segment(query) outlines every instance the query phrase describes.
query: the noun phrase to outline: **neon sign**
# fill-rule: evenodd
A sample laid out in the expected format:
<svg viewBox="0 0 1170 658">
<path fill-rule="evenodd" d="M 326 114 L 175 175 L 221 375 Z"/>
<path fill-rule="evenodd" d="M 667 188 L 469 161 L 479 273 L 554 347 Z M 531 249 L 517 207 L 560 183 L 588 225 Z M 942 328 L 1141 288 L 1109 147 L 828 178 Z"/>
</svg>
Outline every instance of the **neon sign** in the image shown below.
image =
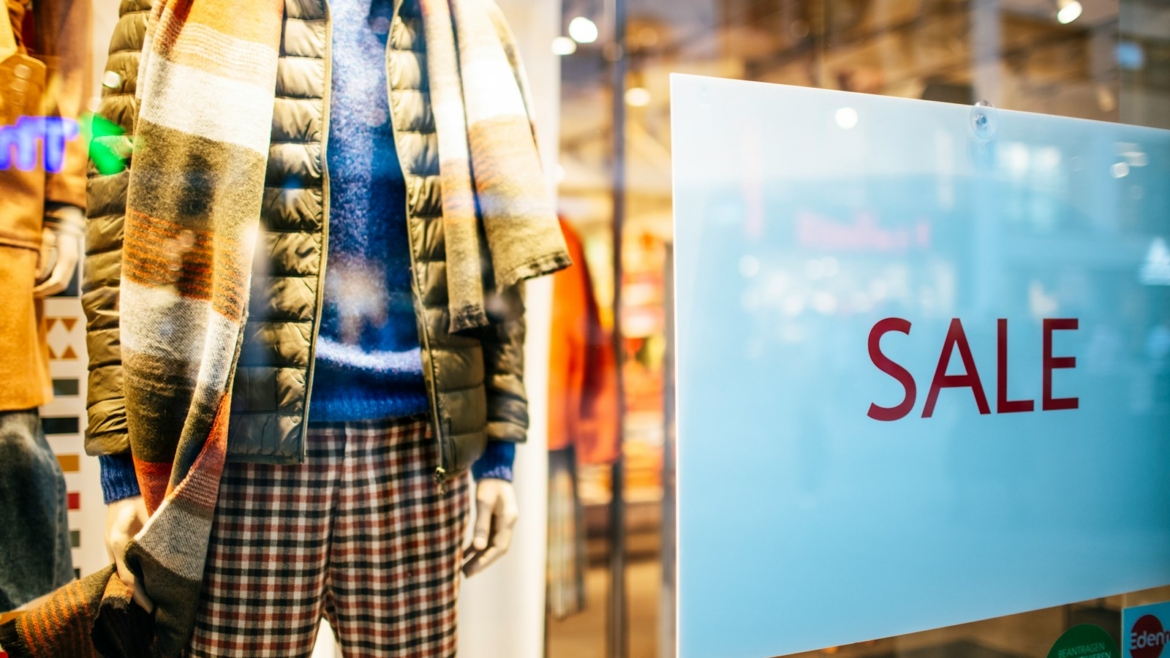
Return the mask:
<svg viewBox="0 0 1170 658">
<path fill-rule="evenodd" d="M 21 171 L 32 171 L 38 167 L 38 157 L 42 152 L 44 170 L 49 173 L 60 173 L 64 167 L 66 143 L 80 136 L 80 131 L 77 121 L 59 117 L 39 117 L 21 116 L 14 125 L 0 126 L 0 170 L 6 170 L 13 167 Z M 38 148 L 39 143 L 44 148 Z"/>
</svg>

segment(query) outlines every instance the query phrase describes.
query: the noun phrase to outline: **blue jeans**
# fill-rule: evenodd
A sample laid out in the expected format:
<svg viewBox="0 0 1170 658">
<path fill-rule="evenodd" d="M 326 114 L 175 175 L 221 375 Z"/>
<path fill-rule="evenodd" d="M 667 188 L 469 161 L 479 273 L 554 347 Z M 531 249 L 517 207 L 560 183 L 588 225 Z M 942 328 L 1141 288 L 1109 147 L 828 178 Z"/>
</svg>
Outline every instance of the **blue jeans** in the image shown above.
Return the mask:
<svg viewBox="0 0 1170 658">
<path fill-rule="evenodd" d="M 74 578 L 67 514 L 66 487 L 62 471 L 43 433 L 38 413 L 34 410 L 0 412 L 0 612 L 8 611 L 64 585 Z"/>
</svg>

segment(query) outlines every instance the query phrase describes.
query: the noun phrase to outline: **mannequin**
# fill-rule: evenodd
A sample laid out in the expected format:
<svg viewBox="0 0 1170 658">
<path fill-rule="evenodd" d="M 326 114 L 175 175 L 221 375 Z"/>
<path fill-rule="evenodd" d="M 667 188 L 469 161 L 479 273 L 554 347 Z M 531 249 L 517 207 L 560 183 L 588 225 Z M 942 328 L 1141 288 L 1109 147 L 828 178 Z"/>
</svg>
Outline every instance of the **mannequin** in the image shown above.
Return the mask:
<svg viewBox="0 0 1170 658">
<path fill-rule="evenodd" d="M 44 146 L 36 152 L 23 144 L 0 140 L 5 167 L 0 168 L 0 291 L 0 440 L 0 551 L 0 612 L 11 610 L 45 594 L 73 579 L 64 476 L 43 434 L 37 408 L 51 399 L 52 391 L 41 299 L 65 290 L 73 276 L 79 255 L 84 201 L 84 147 L 72 129 L 63 159 L 59 161 L 42 129 L 38 137 Z M 41 2 L 28 22 L 30 8 L 24 2 L 8 0 L 6 13 L 0 16 L 0 126 L 13 130 L 21 117 L 46 117 L 75 129 L 83 91 L 80 75 L 83 65 L 87 3 Z"/>
<path fill-rule="evenodd" d="M 458 329 L 462 316 L 446 315 L 461 269 L 483 270 L 483 265 L 454 261 L 457 187 L 443 170 L 440 196 L 438 151 L 446 134 L 429 106 L 449 81 L 425 81 L 443 44 L 421 42 L 444 22 L 427 13 L 447 11 L 446 0 L 325 0 L 286 3 L 263 198 L 256 198 L 262 217 L 243 344 L 235 366 L 227 444 L 228 462 L 219 487 L 200 599 L 187 655 L 309 655 L 322 613 L 331 620 L 345 656 L 453 655 L 458 577 L 479 572 L 506 552 L 518 514 L 510 480 L 515 443 L 523 440 L 527 421 L 522 358 L 524 330 L 521 282 L 487 290 L 485 324 Z M 101 458 L 108 512 L 107 544 L 121 577 L 142 609 L 154 609 L 149 583 L 137 581 L 125 551 L 161 503 L 147 497 L 150 455 L 133 436 L 132 400 L 119 389 L 118 320 L 134 310 L 115 306 L 122 275 L 111 261 L 139 277 L 154 277 L 157 259 L 136 261 L 137 238 L 125 208 L 147 191 L 129 171 L 91 179 L 90 234 L 98 236 L 88 247 L 91 343 L 112 348 L 91 350 L 91 407 L 86 449 Z M 125 3 L 106 70 L 120 82 L 106 90 L 99 113 L 130 131 L 171 119 L 166 107 L 132 122 L 133 76 L 144 39 L 138 18 L 150 3 Z M 205 238 L 190 229 L 165 236 L 174 288 L 183 290 L 188 263 L 204 257 Z M 483 0 L 452 0 L 461 35 L 503 39 Z M 569 260 L 557 231 L 555 248 L 537 253 L 522 279 L 564 268 Z M 467 512 L 467 466 L 477 477 L 474 541 L 465 555 L 461 545 Z M 182 202 L 183 212 L 216 212 L 209 204 Z M 525 249 L 524 241 L 502 240 L 503 248 Z M 543 186 L 538 167 L 527 186 Z M 163 231 L 165 221 L 153 219 L 147 229 Z M 499 284 L 499 256 L 491 246 Z"/>
</svg>

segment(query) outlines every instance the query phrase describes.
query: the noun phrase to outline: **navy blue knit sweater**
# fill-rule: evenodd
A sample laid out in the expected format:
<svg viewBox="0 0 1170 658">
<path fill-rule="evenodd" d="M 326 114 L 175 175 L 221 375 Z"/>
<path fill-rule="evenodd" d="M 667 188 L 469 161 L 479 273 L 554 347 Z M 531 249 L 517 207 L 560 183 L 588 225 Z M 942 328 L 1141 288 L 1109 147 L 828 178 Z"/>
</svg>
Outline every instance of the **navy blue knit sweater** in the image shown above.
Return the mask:
<svg viewBox="0 0 1170 658">
<path fill-rule="evenodd" d="M 424 413 L 428 408 L 411 287 L 411 264 L 406 223 L 405 181 L 397 157 L 386 92 L 385 34 L 376 34 L 371 27 L 385 0 L 341 0 L 331 0 L 332 31 L 332 81 L 327 160 L 330 182 L 329 242 L 320 330 L 316 345 L 316 365 L 310 410 L 310 422 L 338 422 L 403 417 Z M 389 24 L 378 20 L 379 28 Z"/>
<path fill-rule="evenodd" d="M 310 422 L 338 422 L 398 418 L 425 413 L 428 409 L 411 287 L 411 268 L 406 221 L 405 182 L 397 156 L 389 114 L 385 61 L 386 41 L 392 0 L 348 0 L 329 0 L 333 26 L 331 103 L 327 162 L 330 174 L 330 230 L 321 322 L 316 348 L 316 368 L 310 406 Z M 132 463 L 128 457 L 101 457 L 102 483 L 106 503 L 139 494 Z M 515 444 L 491 440 L 485 453 L 472 469 L 476 477 L 511 479 Z"/>
</svg>

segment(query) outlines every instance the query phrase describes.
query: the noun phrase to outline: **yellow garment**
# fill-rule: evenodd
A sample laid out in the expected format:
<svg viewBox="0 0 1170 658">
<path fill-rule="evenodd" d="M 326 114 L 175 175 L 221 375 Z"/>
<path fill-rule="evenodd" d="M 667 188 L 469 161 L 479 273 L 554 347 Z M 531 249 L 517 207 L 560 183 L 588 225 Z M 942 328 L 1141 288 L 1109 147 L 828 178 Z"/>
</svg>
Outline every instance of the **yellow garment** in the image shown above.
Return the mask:
<svg viewBox="0 0 1170 658">
<path fill-rule="evenodd" d="M 40 406 L 52 397 L 42 304 L 33 295 L 43 228 L 46 223 L 59 225 L 61 230 L 80 232 L 83 227 L 68 214 L 57 210 L 63 206 L 85 207 L 86 145 L 83 139 L 78 138 L 67 143 L 64 169 L 58 173 L 45 172 L 42 161 L 30 171 L 22 171 L 14 166 L 0 171 L 0 392 L 0 411 L 24 410 Z M 31 24 L 25 18 L 30 6 L 23 0 L 5 0 L 6 12 L 0 15 L 0 82 L 4 100 L 13 106 L 0 110 L 0 125 L 18 116 L 28 114 L 77 120 L 86 94 L 88 63 L 89 3 L 60 0 L 38 1 Z"/>
<path fill-rule="evenodd" d="M 0 63 L 18 52 L 17 46 L 15 38 L 15 34 L 10 21 L 0 21 Z"/>
<path fill-rule="evenodd" d="M 38 253 L 29 249 L 0 245 L 0 290 L 5 291 L 0 297 L 0 412 L 31 409 L 46 403 L 51 397 L 51 382 L 48 365 L 49 354 L 45 334 L 42 300 L 34 299 L 32 292 L 34 286 Z"/>
</svg>

